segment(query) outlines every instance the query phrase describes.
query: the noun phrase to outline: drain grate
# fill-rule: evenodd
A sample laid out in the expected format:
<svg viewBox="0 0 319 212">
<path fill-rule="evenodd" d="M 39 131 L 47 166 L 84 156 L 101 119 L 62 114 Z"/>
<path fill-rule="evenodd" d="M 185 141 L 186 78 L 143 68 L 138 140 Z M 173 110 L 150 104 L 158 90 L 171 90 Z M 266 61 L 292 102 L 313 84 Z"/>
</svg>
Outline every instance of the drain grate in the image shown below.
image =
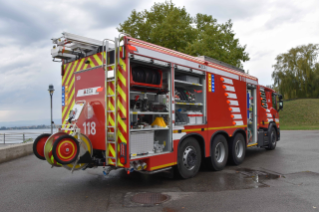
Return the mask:
<svg viewBox="0 0 319 212">
<path fill-rule="evenodd" d="M 131 201 L 136 202 L 134 203 L 147 204 L 159 204 L 164 202 L 168 200 L 169 198 L 169 196 L 164 194 L 159 193 L 145 192 L 146 193 L 141 193 L 135 194 L 135 195 L 131 197 Z"/>
</svg>

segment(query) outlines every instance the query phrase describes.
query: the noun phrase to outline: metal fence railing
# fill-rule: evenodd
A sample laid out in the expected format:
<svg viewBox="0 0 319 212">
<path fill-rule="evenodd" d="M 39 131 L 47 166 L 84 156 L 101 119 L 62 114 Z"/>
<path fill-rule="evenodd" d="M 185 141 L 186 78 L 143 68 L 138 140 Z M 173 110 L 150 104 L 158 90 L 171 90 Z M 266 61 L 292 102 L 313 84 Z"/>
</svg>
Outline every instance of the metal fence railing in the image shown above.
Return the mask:
<svg viewBox="0 0 319 212">
<path fill-rule="evenodd" d="M 0 144 L 11 144 L 18 143 L 33 142 L 41 133 L 35 133 L 30 132 L 26 133 L 0 133 Z"/>
</svg>

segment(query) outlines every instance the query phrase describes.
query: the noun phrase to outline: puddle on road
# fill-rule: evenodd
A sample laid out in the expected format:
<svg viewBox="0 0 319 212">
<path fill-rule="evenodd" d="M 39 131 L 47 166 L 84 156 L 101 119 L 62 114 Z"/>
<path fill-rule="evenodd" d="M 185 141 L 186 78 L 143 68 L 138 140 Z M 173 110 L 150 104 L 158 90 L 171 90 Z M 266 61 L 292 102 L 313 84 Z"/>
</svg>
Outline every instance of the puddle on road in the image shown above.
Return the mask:
<svg viewBox="0 0 319 212">
<path fill-rule="evenodd" d="M 270 173 L 265 171 L 249 169 L 250 168 L 238 168 L 240 169 L 236 169 L 236 172 L 244 175 L 248 177 L 246 178 L 251 178 L 255 181 L 259 183 L 262 182 L 266 181 L 264 180 L 278 179 L 283 177 L 282 175 Z"/>
</svg>

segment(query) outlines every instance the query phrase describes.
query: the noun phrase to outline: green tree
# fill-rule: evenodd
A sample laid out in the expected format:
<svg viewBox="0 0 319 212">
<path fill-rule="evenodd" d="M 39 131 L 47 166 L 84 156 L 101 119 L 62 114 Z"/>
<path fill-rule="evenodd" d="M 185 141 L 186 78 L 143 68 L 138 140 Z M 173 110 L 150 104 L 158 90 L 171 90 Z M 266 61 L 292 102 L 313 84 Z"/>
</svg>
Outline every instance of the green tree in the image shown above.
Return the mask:
<svg viewBox="0 0 319 212">
<path fill-rule="evenodd" d="M 156 44 L 175 50 L 180 51 L 195 56 L 205 55 L 238 67 L 242 68 L 242 62 L 248 61 L 249 57 L 247 52 L 245 52 L 246 46 L 241 46 L 238 39 L 235 39 L 235 35 L 232 29 L 232 24 L 231 20 L 223 24 L 218 24 L 216 19 L 214 19 L 211 15 L 197 14 L 196 17 L 192 17 L 187 12 L 185 8 L 176 7 L 172 1 L 167 1 L 164 3 L 155 3 L 148 12 L 148 9 L 141 12 L 133 10 L 130 17 L 117 28 L 119 32 L 123 32 L 129 34 L 133 37 L 152 43 Z"/>
<path fill-rule="evenodd" d="M 274 70 L 272 74 L 272 77 L 274 81 L 274 87 L 278 88 L 279 92 L 282 94 L 285 99 L 300 98 L 319 97 L 319 62 L 318 64 L 319 44 L 309 44 L 296 47 L 297 48 L 292 48 L 286 53 L 281 54 L 276 57 L 276 63 L 277 64 L 273 65 Z"/>
</svg>

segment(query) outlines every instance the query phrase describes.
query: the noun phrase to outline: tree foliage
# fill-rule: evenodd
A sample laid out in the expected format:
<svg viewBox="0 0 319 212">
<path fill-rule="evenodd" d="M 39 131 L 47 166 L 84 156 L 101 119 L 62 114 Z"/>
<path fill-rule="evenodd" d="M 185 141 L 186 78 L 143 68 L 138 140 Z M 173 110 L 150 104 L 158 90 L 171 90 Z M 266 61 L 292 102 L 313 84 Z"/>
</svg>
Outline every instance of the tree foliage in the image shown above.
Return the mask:
<svg viewBox="0 0 319 212">
<path fill-rule="evenodd" d="M 232 29 L 232 22 L 230 20 L 223 24 L 218 24 L 216 19 L 214 19 L 211 15 L 199 14 L 192 18 L 185 8 L 176 7 L 172 1 L 167 1 L 164 3 L 155 3 L 150 10 L 144 10 L 140 12 L 133 10 L 127 20 L 120 24 L 117 31 L 126 33 L 136 38 L 195 56 L 205 55 L 238 67 L 242 68 L 242 62 L 248 61 L 249 57 L 247 52 L 245 52 L 246 46 L 241 46 L 238 39 L 235 39 L 235 35 Z"/>
<path fill-rule="evenodd" d="M 276 63 L 277 64 L 273 65 L 274 70 L 272 74 L 272 78 L 274 79 L 274 87 L 282 94 L 285 99 L 300 98 L 315 98 L 319 97 L 319 62 L 318 64 L 319 44 L 309 44 L 296 47 L 291 49 L 286 53 L 281 54 L 276 57 Z"/>
</svg>

